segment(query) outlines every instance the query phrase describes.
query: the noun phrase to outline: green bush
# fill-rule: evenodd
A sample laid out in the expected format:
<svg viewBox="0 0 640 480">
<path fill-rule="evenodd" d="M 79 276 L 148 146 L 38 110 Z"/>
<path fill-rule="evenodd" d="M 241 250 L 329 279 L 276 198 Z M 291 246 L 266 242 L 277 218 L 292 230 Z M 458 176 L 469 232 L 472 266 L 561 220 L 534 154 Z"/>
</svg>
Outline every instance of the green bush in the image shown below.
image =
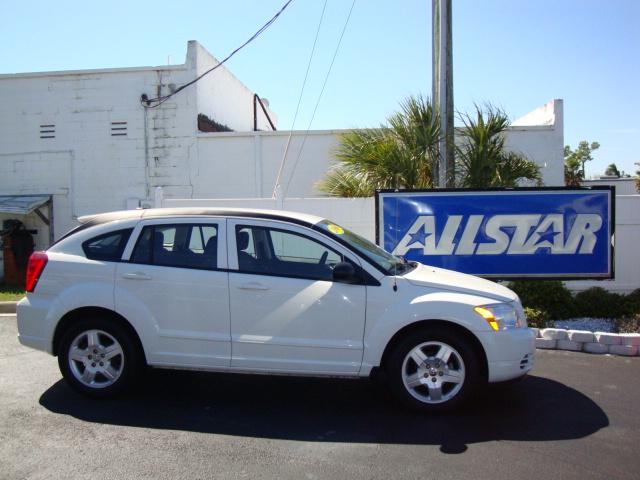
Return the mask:
<svg viewBox="0 0 640 480">
<path fill-rule="evenodd" d="M 545 328 L 548 326 L 549 316 L 547 312 L 533 308 L 525 307 L 524 309 L 527 322 L 529 327 L 541 328 Z"/>
<path fill-rule="evenodd" d="M 629 303 L 625 295 L 618 294 L 609 292 L 600 287 L 593 287 L 575 295 L 575 301 L 576 314 L 581 317 L 608 318 L 620 318 L 629 315 Z"/>
<path fill-rule="evenodd" d="M 625 297 L 626 309 L 630 315 L 640 315 L 640 289 L 636 289 Z"/>
<path fill-rule="evenodd" d="M 570 292 L 561 281 L 513 281 L 508 286 L 517 293 L 521 300 L 524 307 L 538 311 L 540 315 L 536 317 L 545 321 L 552 320 L 560 320 L 575 317 L 574 300 Z"/>
</svg>

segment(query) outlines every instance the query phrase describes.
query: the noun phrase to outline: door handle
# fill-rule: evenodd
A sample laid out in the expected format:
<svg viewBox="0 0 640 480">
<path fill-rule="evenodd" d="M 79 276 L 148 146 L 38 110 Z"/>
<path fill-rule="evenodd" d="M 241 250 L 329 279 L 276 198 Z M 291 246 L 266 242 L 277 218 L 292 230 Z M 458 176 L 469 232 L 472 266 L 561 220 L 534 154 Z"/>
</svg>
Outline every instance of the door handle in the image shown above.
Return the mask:
<svg viewBox="0 0 640 480">
<path fill-rule="evenodd" d="M 256 282 L 251 282 L 247 283 L 241 284 L 237 286 L 238 289 L 247 290 L 267 290 L 270 288 L 269 287 L 263 284 Z"/>
<path fill-rule="evenodd" d="M 129 272 L 131 273 L 126 273 L 121 276 L 126 279 L 139 280 L 151 280 L 152 278 L 151 276 L 141 272 Z"/>
</svg>

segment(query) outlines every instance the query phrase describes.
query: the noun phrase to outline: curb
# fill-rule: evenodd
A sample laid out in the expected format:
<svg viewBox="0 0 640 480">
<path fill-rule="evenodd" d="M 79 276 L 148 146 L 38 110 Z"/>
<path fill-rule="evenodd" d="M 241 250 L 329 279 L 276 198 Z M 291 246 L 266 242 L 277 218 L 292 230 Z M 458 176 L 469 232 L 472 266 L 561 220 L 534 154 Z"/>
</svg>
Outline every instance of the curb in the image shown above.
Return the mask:
<svg viewBox="0 0 640 480">
<path fill-rule="evenodd" d="M 12 314 L 16 313 L 16 307 L 18 302 L 16 301 L 2 301 L 4 302 L 0 302 L 0 314 L 4 313 L 5 314 Z"/>
<path fill-rule="evenodd" d="M 640 334 L 626 333 L 617 334 L 613 333 L 558 329 L 554 328 L 540 329 L 532 328 L 536 336 L 536 348 L 543 349 L 553 349 L 571 351 L 581 351 L 594 354 L 607 354 L 627 356 L 635 356 L 640 355 Z"/>
</svg>

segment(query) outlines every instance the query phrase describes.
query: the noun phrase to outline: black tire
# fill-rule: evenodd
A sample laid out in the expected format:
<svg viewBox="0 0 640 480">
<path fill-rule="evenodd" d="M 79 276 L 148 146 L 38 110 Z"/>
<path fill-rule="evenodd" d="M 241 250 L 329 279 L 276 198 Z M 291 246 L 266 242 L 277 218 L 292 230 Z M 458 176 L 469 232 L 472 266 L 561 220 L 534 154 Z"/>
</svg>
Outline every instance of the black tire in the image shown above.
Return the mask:
<svg viewBox="0 0 640 480">
<path fill-rule="evenodd" d="M 64 333 L 61 339 L 58 351 L 58 362 L 60 370 L 65 380 L 72 388 L 81 393 L 96 398 L 105 398 L 114 396 L 129 388 L 139 376 L 145 363 L 138 343 L 129 330 L 108 315 L 80 320 L 73 323 Z M 83 353 L 82 360 L 74 359 L 70 361 L 71 348 L 73 344 L 87 347 L 75 351 Z M 94 331 L 99 343 L 96 347 L 97 354 L 89 353 L 89 333 L 92 337 Z M 88 369 L 87 376 L 94 375 L 92 385 L 82 381 L 82 376 Z M 109 356 L 109 348 L 117 352 L 117 346 L 121 347 L 120 352 L 108 361 L 104 356 Z M 92 359 L 88 360 L 88 355 L 92 355 Z M 110 373 L 116 372 L 117 376 Z"/>
<path fill-rule="evenodd" d="M 449 411 L 462 405 L 480 384 L 481 376 L 478 356 L 467 339 L 457 334 L 440 329 L 422 329 L 408 334 L 394 346 L 386 366 L 388 385 L 393 395 L 401 402 L 410 408 L 426 412 L 438 412 Z M 453 349 L 446 364 L 435 356 L 444 346 Z M 425 360 L 420 367 L 410 354 L 417 346 L 425 356 Z M 414 388 L 406 387 L 405 379 L 410 382 L 416 377 L 422 383 Z M 443 379 L 454 379 L 463 379 L 457 383 L 443 381 Z M 441 398 L 436 393 L 440 386 Z"/>
</svg>

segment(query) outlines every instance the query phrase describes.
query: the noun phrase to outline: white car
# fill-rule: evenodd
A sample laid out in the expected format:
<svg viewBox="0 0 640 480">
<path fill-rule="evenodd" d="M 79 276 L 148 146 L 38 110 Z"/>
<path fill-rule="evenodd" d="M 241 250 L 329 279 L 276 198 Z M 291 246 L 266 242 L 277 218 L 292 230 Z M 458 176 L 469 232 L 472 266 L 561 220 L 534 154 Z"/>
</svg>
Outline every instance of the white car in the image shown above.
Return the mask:
<svg viewBox="0 0 640 480">
<path fill-rule="evenodd" d="M 61 373 L 75 390 L 98 397 L 111 395 L 132 384 L 144 366 L 215 371 L 353 377 L 368 377 L 380 371 L 396 396 L 410 406 L 426 410 L 440 410 L 461 404 L 479 385 L 522 377 L 534 364 L 534 336 L 528 328 L 517 294 L 494 282 L 397 258 L 365 239 L 325 219 L 293 212 L 232 209 L 151 209 L 109 213 L 80 218 L 81 225 L 44 252 L 35 252 L 28 263 L 27 295 L 16 308 L 20 343 L 58 356 Z"/>
</svg>

